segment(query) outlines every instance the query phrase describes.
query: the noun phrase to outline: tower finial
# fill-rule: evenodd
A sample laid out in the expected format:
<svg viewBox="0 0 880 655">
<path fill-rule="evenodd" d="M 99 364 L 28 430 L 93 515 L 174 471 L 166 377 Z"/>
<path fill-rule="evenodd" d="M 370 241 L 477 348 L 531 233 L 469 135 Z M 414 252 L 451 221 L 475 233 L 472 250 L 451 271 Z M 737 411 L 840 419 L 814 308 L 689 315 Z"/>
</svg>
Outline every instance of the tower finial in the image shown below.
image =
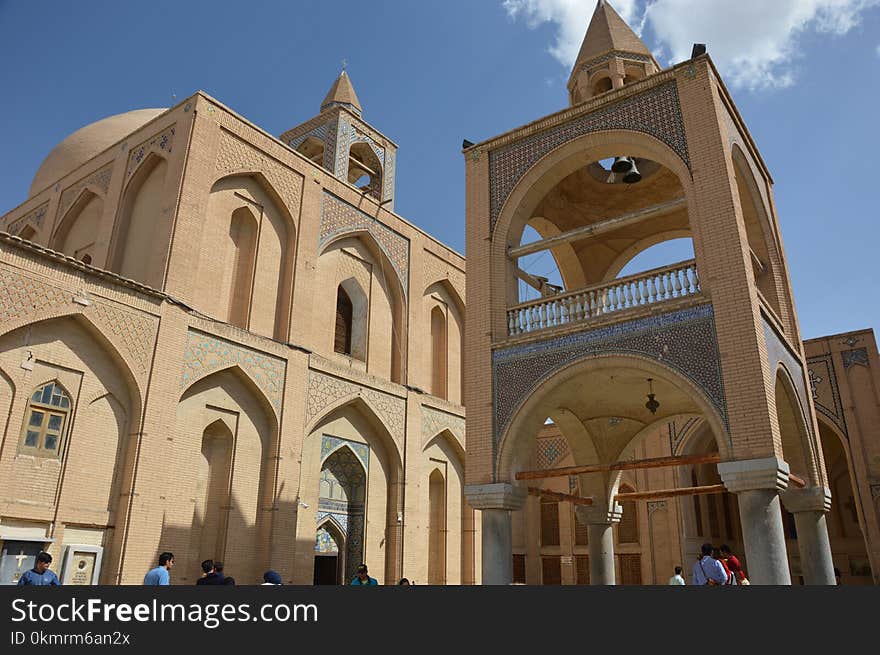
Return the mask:
<svg viewBox="0 0 880 655">
<path fill-rule="evenodd" d="M 321 112 L 333 106 L 343 106 L 359 115 L 362 113 L 362 108 L 353 87 L 345 68 L 347 61 L 342 59 L 343 69 L 331 87 L 321 105 Z"/>
</svg>

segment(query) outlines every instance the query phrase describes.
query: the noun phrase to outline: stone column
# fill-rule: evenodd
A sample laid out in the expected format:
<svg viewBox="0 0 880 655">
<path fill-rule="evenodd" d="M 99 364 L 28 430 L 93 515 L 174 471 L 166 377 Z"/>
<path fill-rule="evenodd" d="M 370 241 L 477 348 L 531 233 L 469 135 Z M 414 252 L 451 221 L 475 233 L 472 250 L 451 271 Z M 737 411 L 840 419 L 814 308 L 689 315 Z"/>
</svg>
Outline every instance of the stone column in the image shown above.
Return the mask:
<svg viewBox="0 0 880 655">
<path fill-rule="evenodd" d="M 805 584 L 810 585 L 835 585 L 836 581 L 825 515 L 831 509 L 831 494 L 829 489 L 822 487 L 812 487 L 801 489 L 788 489 L 780 495 L 786 509 L 794 515 L 802 570 Z"/>
<path fill-rule="evenodd" d="M 482 521 L 482 585 L 507 585 L 513 581 L 512 556 L 512 528 L 510 512 L 521 509 L 524 505 L 528 489 L 505 483 L 493 483 L 481 485 L 466 485 L 464 491 L 470 506 L 481 511 Z"/>
<path fill-rule="evenodd" d="M 788 483 L 789 466 L 782 460 L 772 457 L 761 459 L 720 462 L 717 467 L 723 482 L 729 491 L 737 494 L 745 549 L 747 575 L 752 584 L 775 585 L 791 585 L 778 491 L 785 489 Z"/>
<path fill-rule="evenodd" d="M 620 521 L 622 514 L 622 507 L 615 502 L 610 510 L 601 507 L 579 506 L 575 510 L 581 522 L 587 525 L 590 566 L 590 585 L 615 585 L 614 547 L 613 534 L 613 524 Z"/>
</svg>

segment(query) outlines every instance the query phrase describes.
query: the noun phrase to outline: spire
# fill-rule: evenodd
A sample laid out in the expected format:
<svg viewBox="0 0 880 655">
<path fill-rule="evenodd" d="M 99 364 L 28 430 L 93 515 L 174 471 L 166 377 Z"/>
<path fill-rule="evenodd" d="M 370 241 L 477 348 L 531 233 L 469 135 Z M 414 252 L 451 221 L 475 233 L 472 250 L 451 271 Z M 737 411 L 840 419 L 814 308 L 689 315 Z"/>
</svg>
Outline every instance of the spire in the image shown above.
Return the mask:
<svg viewBox="0 0 880 655">
<path fill-rule="evenodd" d="M 599 0 L 593 15 L 575 64 L 575 70 L 580 65 L 610 51 L 620 51 L 641 54 L 652 58 L 652 53 L 629 26 L 606 0 Z"/>
<path fill-rule="evenodd" d="M 322 103 L 320 108 L 322 112 L 331 107 L 337 105 L 345 106 L 359 115 L 362 113 L 362 109 L 352 84 L 344 68 L 333 84 Z"/>
<path fill-rule="evenodd" d="M 660 68 L 649 49 L 606 0 L 599 0 L 595 9 L 585 37 L 572 70 L 568 85 L 571 103 L 576 104 L 587 99 L 638 80 L 657 72 Z"/>
</svg>

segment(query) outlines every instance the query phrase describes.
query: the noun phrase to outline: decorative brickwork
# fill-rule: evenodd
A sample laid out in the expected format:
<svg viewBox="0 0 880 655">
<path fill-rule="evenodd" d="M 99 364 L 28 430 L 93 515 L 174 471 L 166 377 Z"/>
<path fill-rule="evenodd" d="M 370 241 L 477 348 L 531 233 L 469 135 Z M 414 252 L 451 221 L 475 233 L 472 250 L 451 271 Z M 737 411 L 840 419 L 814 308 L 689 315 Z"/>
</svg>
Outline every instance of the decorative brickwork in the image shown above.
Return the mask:
<svg viewBox="0 0 880 655">
<path fill-rule="evenodd" d="M 539 160 L 553 150 L 577 138 L 590 133 L 607 130 L 629 130 L 646 133 L 665 143 L 677 153 L 689 168 L 690 162 L 677 89 L 675 81 L 670 81 L 639 94 L 573 119 L 490 152 L 490 219 L 493 232 L 503 206 L 516 185 L 526 172 Z"/>
<path fill-rule="evenodd" d="M 673 421 L 668 424 L 670 446 L 670 450 L 673 455 L 678 454 L 679 449 L 683 443 L 685 438 L 689 434 L 693 427 L 698 424 L 701 419 L 697 417 L 693 417 L 681 424 Z"/>
<path fill-rule="evenodd" d="M 151 152 L 155 152 L 166 157 L 172 152 L 176 126 L 172 125 L 135 147 L 130 153 L 127 167 L 126 180 L 130 179 L 133 174 Z"/>
<path fill-rule="evenodd" d="M 464 302 L 465 296 L 465 273 L 456 267 L 435 255 L 426 249 L 424 255 L 423 277 L 422 288 L 424 290 L 428 289 L 431 285 L 438 281 L 447 280 L 459 296 L 462 302 Z"/>
<path fill-rule="evenodd" d="M 406 405 L 405 400 L 328 375 L 310 369 L 306 417 L 306 423 L 310 423 L 328 407 L 340 399 L 350 396 L 361 396 L 378 414 L 385 423 L 396 442 L 402 443 L 405 421 Z"/>
<path fill-rule="evenodd" d="M 427 442 L 442 431 L 448 429 L 458 440 L 463 448 L 465 441 L 465 419 L 461 417 L 424 406 L 423 405 L 422 412 L 423 444 L 427 444 Z"/>
<path fill-rule="evenodd" d="M 327 435 L 323 435 L 321 445 L 321 463 L 325 462 L 330 455 L 341 447 L 346 446 L 352 450 L 363 466 L 365 470 L 369 470 L 369 446 L 365 444 Z"/>
<path fill-rule="evenodd" d="M 111 162 L 68 188 L 62 194 L 59 203 L 57 217 L 62 217 L 76 199 L 82 189 L 88 187 L 100 190 L 103 197 L 107 193 L 112 173 L 113 163 Z"/>
<path fill-rule="evenodd" d="M 214 372 L 236 365 L 243 369 L 266 395 L 276 412 L 280 414 L 286 368 L 286 362 L 281 359 L 253 350 L 223 339 L 193 330 L 188 330 L 179 389 L 184 390 L 200 379 Z"/>
<path fill-rule="evenodd" d="M 302 175 L 280 163 L 275 159 L 230 132 L 224 130 L 222 135 L 215 166 L 215 176 L 219 179 L 238 173 L 245 174 L 260 171 L 282 200 L 291 216 L 298 216 L 304 179 Z"/>
<path fill-rule="evenodd" d="M 135 367 L 134 374 L 142 380 L 146 380 L 151 364 L 152 355 L 158 332 L 159 318 L 134 312 L 104 303 L 97 302 L 92 305 L 93 309 L 85 311 L 86 315 L 94 318 L 96 323 L 118 338 L 119 342 L 125 347 Z"/>
<path fill-rule="evenodd" d="M 0 326 L 17 319 L 40 314 L 48 310 L 59 309 L 71 303 L 71 295 L 63 290 L 13 272 L 9 270 L 1 270 L 0 275 Z"/>
<path fill-rule="evenodd" d="M 337 122 L 336 137 L 333 151 L 336 158 L 335 165 L 331 169 L 339 179 L 347 180 L 348 168 L 348 156 L 349 154 L 351 125 L 347 116 L 343 114 L 340 114 Z"/>
<path fill-rule="evenodd" d="M 701 389 L 726 424 L 726 408 L 712 306 L 707 304 L 695 307 L 523 345 L 512 346 L 494 351 L 492 356 L 494 409 L 496 418 L 494 436 L 494 452 L 516 411 L 538 386 L 565 367 L 579 360 L 606 354 L 637 355 L 657 360 L 681 374 Z"/>
<path fill-rule="evenodd" d="M 12 234 L 20 234 L 25 227 L 30 226 L 37 230 L 43 225 L 48 208 L 48 202 L 32 210 L 20 218 L 14 219 L 8 217 L 0 221 L 0 230 L 6 231 Z"/>
<path fill-rule="evenodd" d="M 615 50 L 595 58 L 582 63 L 577 67 L 577 71 L 588 71 L 595 66 L 602 64 L 615 58 L 636 61 L 646 63 L 651 62 L 651 57 L 643 54 L 620 51 Z"/>
<path fill-rule="evenodd" d="M 570 452 L 569 445 L 563 436 L 540 439 L 536 440 L 535 459 L 538 469 L 548 469 L 558 465 L 557 463 L 566 457 Z"/>
<path fill-rule="evenodd" d="M 816 410 L 826 417 L 846 435 L 847 433 L 843 409 L 840 397 L 837 380 L 832 357 L 829 353 L 821 356 L 808 358 L 807 363 L 812 396 Z"/>
<path fill-rule="evenodd" d="M 338 236 L 359 231 L 366 231 L 373 236 L 393 266 L 401 284 L 404 295 L 408 295 L 409 250 L 410 246 L 409 240 L 372 217 L 325 190 L 322 203 L 321 225 L 319 239 L 319 249 Z"/>
</svg>

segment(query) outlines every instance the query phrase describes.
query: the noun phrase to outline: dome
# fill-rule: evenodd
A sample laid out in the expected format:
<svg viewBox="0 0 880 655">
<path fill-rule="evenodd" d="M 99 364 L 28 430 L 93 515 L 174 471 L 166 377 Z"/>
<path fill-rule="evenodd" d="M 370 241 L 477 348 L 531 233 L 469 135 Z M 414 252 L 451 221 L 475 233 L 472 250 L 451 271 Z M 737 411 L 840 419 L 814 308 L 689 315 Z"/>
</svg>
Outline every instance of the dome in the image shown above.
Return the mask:
<svg viewBox="0 0 880 655">
<path fill-rule="evenodd" d="M 34 176 L 29 192 L 29 198 L 42 191 L 131 133 L 166 111 L 166 107 L 135 110 L 111 116 L 88 125 L 69 135 L 50 151 Z"/>
</svg>

